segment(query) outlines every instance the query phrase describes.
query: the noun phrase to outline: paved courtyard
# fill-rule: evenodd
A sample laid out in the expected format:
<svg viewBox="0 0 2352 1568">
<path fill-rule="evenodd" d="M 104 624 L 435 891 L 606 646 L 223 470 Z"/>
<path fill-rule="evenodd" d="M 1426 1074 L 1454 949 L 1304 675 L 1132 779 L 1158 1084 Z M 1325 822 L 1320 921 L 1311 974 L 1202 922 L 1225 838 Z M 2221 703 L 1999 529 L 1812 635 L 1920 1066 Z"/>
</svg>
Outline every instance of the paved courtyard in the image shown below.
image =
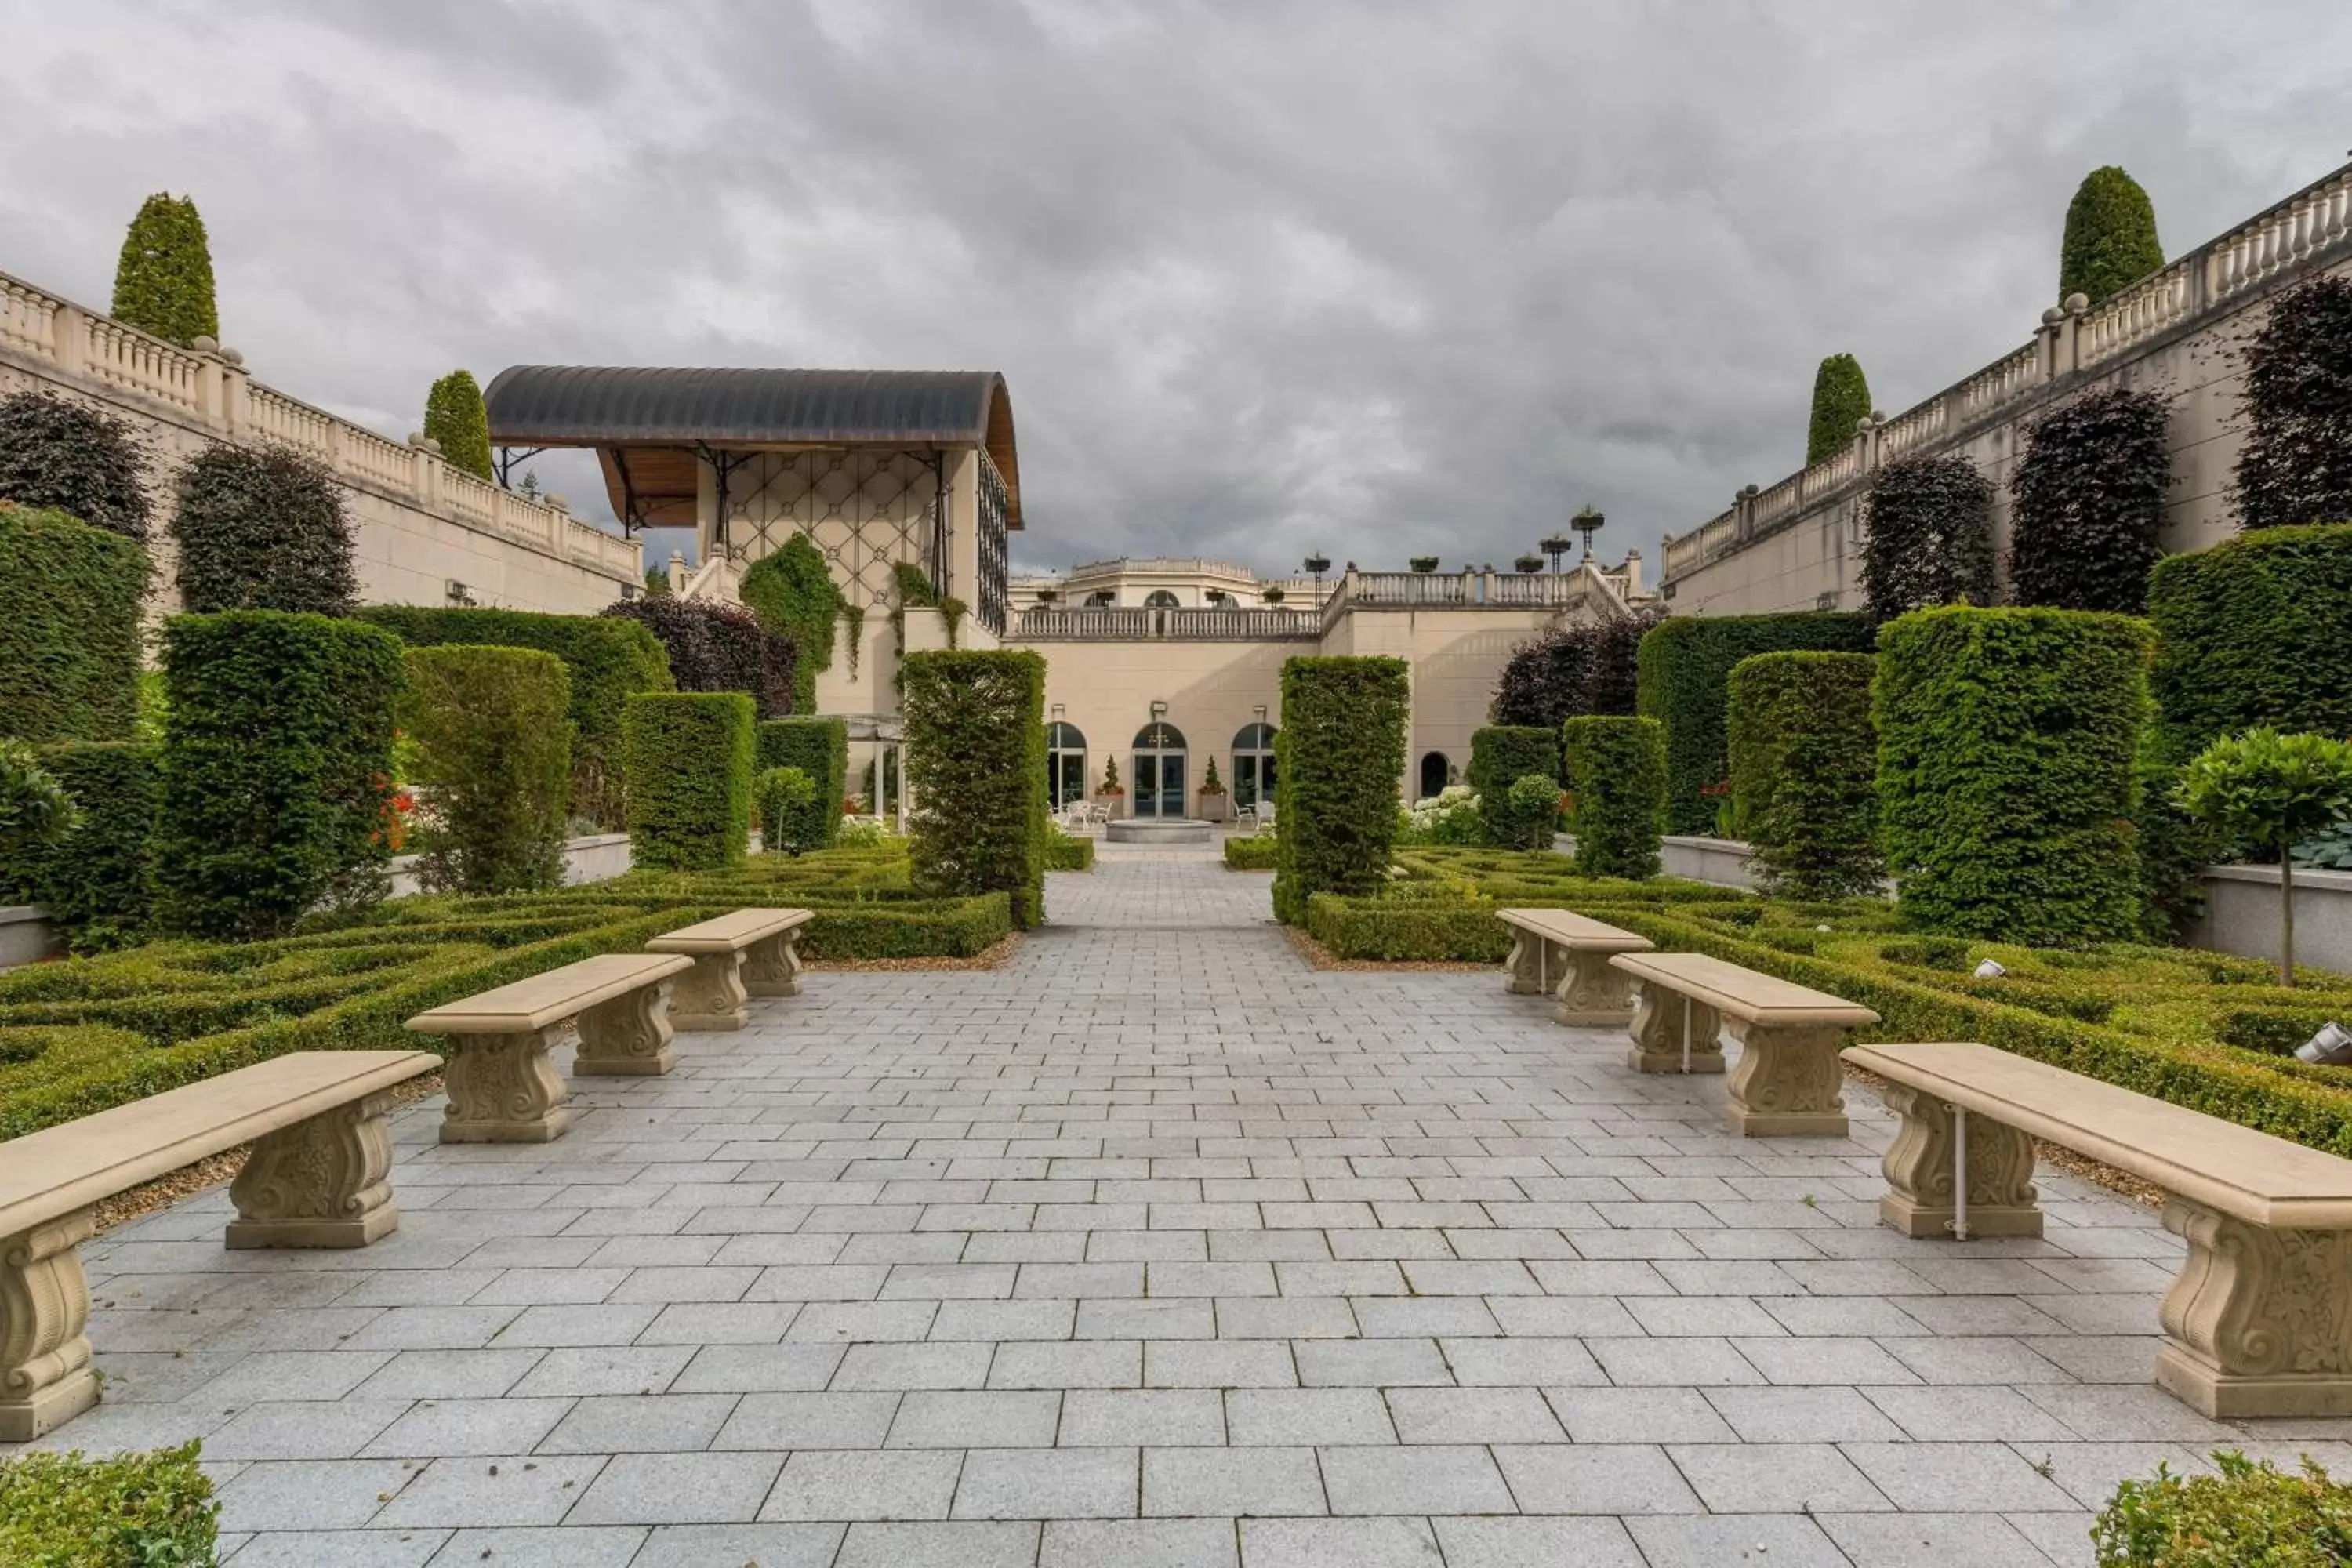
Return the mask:
<svg viewBox="0 0 2352 1568">
<path fill-rule="evenodd" d="M 553 1146 L 438 1146 L 436 1099 L 400 1116 L 399 1233 L 362 1252 L 226 1253 L 224 1189 L 124 1226 L 88 1248 L 106 1403 L 50 1439 L 91 1449 L 205 1438 L 236 1568 L 470 1564 L 727 1568 L 1420 1568 L 2087 1563 L 2089 1513 L 2117 1480 L 2227 1443 L 2352 1466 L 2352 1423 L 2214 1424 L 2152 1386 L 2156 1308 L 2178 1249 L 2148 1211 L 2047 1172 L 2048 1239 L 1939 1246 L 1874 1226 L 1888 1117 L 1859 1093 L 1854 1141 L 1737 1140 L 1717 1130 L 1721 1081 L 1644 1079 L 1624 1069 L 1622 1036 L 1553 1026 L 1545 1000 L 1507 995 L 1499 973 L 1312 972 L 1270 923 L 1265 879 L 1191 856 L 1105 848 L 1097 872 L 1052 878 L 1049 927 L 997 973 L 814 973 L 801 999 L 756 1003 L 750 1030 L 684 1037 L 672 1077 L 578 1084 L 586 1114 Z"/>
</svg>

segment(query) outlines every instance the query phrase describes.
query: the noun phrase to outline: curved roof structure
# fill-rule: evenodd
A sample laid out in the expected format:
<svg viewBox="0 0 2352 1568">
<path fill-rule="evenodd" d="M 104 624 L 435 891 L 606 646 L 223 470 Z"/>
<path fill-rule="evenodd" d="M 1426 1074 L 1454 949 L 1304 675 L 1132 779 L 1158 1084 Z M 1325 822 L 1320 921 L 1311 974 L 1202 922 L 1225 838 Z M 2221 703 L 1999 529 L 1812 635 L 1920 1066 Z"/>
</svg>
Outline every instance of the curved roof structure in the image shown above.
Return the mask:
<svg viewBox="0 0 2352 1568">
<path fill-rule="evenodd" d="M 1020 527 L 1018 468 L 1010 395 L 1003 374 L 993 372 L 916 372 L 521 365 L 500 371 L 484 393 L 492 443 L 515 447 L 588 447 L 609 449 L 640 447 L 738 449 L 797 446 L 904 448 L 978 447 L 987 450 L 1007 489 L 1008 526 Z"/>
</svg>

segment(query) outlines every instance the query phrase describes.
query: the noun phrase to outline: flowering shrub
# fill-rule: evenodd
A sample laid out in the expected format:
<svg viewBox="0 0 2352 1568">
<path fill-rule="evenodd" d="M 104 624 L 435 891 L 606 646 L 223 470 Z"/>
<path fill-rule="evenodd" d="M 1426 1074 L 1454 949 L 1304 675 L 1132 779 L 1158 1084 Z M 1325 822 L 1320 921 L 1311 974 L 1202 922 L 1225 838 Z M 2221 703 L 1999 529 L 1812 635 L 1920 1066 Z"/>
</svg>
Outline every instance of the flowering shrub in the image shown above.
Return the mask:
<svg viewBox="0 0 2352 1568">
<path fill-rule="evenodd" d="M 1398 841 L 1401 845 L 1475 845 L 1483 842 L 1484 824 L 1477 794 L 1467 784 L 1449 785 L 1435 796 L 1425 797 L 1400 813 Z"/>
</svg>

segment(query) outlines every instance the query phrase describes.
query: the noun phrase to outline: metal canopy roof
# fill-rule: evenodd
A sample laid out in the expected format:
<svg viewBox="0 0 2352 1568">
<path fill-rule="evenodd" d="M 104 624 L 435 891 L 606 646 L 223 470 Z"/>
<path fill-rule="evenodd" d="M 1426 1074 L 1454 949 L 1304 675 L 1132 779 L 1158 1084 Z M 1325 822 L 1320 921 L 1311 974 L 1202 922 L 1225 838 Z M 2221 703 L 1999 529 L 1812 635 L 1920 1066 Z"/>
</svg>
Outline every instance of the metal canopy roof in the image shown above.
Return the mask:
<svg viewBox="0 0 2352 1568">
<path fill-rule="evenodd" d="M 996 372 L 913 372 L 521 365 L 500 371 L 484 393 L 492 443 L 508 447 L 730 447 L 794 446 L 890 447 L 977 447 L 986 449 L 1006 486 L 1010 526 L 1020 527 L 1019 485 L 1011 404 L 1004 378 Z"/>
</svg>

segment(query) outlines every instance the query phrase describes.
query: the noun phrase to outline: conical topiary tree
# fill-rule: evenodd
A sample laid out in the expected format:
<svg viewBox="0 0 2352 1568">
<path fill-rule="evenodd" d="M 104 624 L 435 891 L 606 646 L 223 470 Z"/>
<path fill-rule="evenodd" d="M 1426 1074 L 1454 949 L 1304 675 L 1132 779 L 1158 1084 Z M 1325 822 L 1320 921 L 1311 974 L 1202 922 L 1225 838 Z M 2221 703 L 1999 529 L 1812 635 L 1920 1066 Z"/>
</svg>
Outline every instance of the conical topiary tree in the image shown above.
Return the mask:
<svg viewBox="0 0 2352 1568">
<path fill-rule="evenodd" d="M 1870 393 L 1864 372 L 1853 355 L 1841 353 L 1824 357 L 1818 368 L 1813 387 L 1806 456 L 1808 467 L 1835 454 L 1853 441 L 1859 422 L 1871 413 Z"/>
<path fill-rule="evenodd" d="M 205 225 L 192 199 L 159 193 L 148 197 L 131 224 L 121 249 L 110 310 L 115 320 L 185 347 L 200 336 L 219 338 L 214 275 Z"/>
<path fill-rule="evenodd" d="M 468 371 L 460 368 L 437 380 L 431 388 L 425 405 L 423 435 L 439 443 L 441 456 L 451 465 L 489 481 L 494 479 L 486 409 L 480 388 Z"/>
<path fill-rule="evenodd" d="M 2164 260 L 2152 205 L 2145 190 L 2121 167 L 2110 165 L 2095 169 L 2084 178 L 2069 205 L 2062 242 L 2060 302 L 2079 291 L 2095 306 L 2140 278 L 2163 268 Z"/>
</svg>

